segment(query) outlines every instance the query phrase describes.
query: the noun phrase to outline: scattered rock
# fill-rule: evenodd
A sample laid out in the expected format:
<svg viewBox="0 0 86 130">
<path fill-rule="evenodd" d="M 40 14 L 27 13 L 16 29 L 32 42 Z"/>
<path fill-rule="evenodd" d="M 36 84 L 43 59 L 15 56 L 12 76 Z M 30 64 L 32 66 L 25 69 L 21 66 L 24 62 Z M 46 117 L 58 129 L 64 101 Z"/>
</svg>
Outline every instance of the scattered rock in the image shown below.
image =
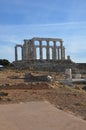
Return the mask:
<svg viewBox="0 0 86 130">
<path fill-rule="evenodd" d="M 47 79 L 48 81 L 52 82 L 53 80 L 53 78 L 49 75 L 48 74 Z"/>
<path fill-rule="evenodd" d="M 9 87 L 10 85 L 6 83 L 1 85 L 3 86 L 1 87 Z"/>
<path fill-rule="evenodd" d="M 83 87 L 81 88 L 86 91 L 86 86 L 85 86 Z"/>
<path fill-rule="evenodd" d="M 7 101 L 13 101 L 9 98 L 7 98 Z"/>
<path fill-rule="evenodd" d="M 1 96 L 0 98 L 0 102 L 2 100 Z"/>
<path fill-rule="evenodd" d="M 8 93 L 2 92 L 0 92 L 0 96 L 8 96 Z"/>
</svg>

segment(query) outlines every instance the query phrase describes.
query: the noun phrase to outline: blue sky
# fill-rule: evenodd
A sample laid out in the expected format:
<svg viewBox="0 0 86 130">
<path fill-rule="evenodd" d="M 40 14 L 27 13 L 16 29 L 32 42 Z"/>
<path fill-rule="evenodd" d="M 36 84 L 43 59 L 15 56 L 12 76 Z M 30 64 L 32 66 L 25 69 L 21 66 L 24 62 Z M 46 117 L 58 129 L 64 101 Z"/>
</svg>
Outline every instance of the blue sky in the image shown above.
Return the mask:
<svg viewBox="0 0 86 130">
<path fill-rule="evenodd" d="M 4 58 L 10 60 L 10 61 L 14 61 L 14 46 L 17 44 L 23 44 L 23 40 L 35 37 L 45 37 L 62 38 L 64 42 L 64 45 L 66 49 L 66 56 L 70 55 L 72 60 L 76 62 L 85 62 L 86 64 L 86 0 L 0 0 L 0 58 Z"/>
</svg>

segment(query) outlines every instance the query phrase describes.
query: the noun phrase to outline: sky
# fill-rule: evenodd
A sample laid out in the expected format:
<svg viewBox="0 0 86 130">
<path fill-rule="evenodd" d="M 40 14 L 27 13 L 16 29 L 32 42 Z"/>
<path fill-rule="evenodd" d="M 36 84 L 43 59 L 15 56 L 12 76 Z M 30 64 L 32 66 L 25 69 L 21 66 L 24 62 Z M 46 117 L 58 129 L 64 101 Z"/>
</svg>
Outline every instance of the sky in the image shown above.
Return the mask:
<svg viewBox="0 0 86 130">
<path fill-rule="evenodd" d="M 48 38 L 46 37 L 55 38 L 60 38 L 64 41 L 64 45 L 66 50 L 66 58 L 68 54 L 74 62 L 85 63 L 86 63 L 86 0 L 0 0 L 0 59 L 7 59 L 11 62 L 15 60 L 15 55 L 14 48 L 16 44 L 24 44 L 23 40 L 26 39 L 30 39 L 34 37 L 41 37 Z"/>
</svg>

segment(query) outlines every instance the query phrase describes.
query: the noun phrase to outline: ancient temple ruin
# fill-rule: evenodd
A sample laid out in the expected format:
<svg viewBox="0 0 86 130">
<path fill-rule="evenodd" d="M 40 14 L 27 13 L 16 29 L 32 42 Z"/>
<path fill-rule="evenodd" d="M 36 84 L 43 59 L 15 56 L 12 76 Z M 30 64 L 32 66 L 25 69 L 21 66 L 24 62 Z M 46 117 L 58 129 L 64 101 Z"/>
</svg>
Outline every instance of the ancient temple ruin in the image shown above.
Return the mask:
<svg viewBox="0 0 86 130">
<path fill-rule="evenodd" d="M 64 71 L 66 67 L 67 68 L 73 68 L 75 67 L 75 63 L 72 62 L 69 55 L 66 60 L 65 55 L 65 48 L 63 44 L 63 40 L 59 38 L 45 38 L 35 37 L 31 39 L 25 39 L 23 44 L 17 44 L 15 47 L 15 61 L 13 63 L 15 68 L 21 69 L 25 68 L 23 69 L 37 70 L 46 71 L 44 70 L 49 71 Z M 21 60 L 19 56 L 21 55 Z"/>
<path fill-rule="evenodd" d="M 62 39 L 56 38 L 40 38 L 36 37 L 28 40 L 26 39 L 24 40 L 24 44 L 22 45 L 17 44 L 15 47 L 15 62 L 19 61 L 18 60 L 18 48 L 21 48 L 21 53 L 22 51 L 21 56 L 22 57 L 21 61 L 26 61 L 39 60 L 43 60 L 41 61 L 46 60 L 46 61 L 53 60 L 55 61 L 60 60 L 65 60 L 65 46 L 64 48 Z"/>
</svg>

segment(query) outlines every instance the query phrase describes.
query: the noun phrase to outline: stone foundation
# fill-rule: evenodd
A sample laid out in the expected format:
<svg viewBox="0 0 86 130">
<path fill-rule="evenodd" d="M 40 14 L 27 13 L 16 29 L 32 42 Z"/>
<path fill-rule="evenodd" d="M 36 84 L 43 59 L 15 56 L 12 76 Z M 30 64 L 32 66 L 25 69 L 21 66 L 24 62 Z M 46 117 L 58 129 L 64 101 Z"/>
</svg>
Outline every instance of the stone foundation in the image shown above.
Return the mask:
<svg viewBox="0 0 86 130">
<path fill-rule="evenodd" d="M 75 70 L 77 66 L 77 64 L 67 60 L 61 61 L 55 61 L 49 60 L 51 61 L 44 61 L 46 60 L 42 61 L 36 60 L 35 61 L 33 60 L 31 61 L 23 61 L 13 62 L 14 65 L 16 69 L 27 69 L 32 70 L 47 71 L 51 71 L 64 72 L 66 68 L 72 68 L 70 69 Z"/>
</svg>

